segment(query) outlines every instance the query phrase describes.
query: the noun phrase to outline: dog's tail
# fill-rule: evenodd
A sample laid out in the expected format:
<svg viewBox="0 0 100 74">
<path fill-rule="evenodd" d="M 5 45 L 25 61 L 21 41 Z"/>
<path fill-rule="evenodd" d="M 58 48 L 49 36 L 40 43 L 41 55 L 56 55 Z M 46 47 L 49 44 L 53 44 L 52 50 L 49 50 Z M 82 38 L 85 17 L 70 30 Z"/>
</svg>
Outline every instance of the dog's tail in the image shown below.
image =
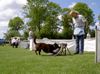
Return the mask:
<svg viewBox="0 0 100 74">
<path fill-rule="evenodd" d="M 36 43 L 37 45 L 36 41 L 36 37 L 35 36 L 33 41 L 35 45 Z"/>
</svg>

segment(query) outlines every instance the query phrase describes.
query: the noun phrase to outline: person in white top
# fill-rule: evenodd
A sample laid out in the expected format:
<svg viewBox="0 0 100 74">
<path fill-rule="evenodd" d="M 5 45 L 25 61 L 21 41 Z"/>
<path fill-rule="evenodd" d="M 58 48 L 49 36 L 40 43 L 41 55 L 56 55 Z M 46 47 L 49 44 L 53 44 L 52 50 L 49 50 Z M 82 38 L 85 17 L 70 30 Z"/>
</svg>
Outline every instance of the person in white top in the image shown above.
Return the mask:
<svg viewBox="0 0 100 74">
<path fill-rule="evenodd" d="M 11 43 L 12 47 L 15 48 L 13 47 L 18 48 L 18 42 L 17 38 L 12 38 Z"/>
<path fill-rule="evenodd" d="M 29 48 L 31 52 L 34 48 L 34 44 L 33 41 L 34 35 L 31 28 L 27 29 L 29 30 L 29 38 L 28 36 L 29 44 Z"/>
<path fill-rule="evenodd" d="M 71 17 L 72 15 L 72 18 L 74 26 L 74 35 L 76 39 L 76 50 L 75 54 L 77 54 L 81 53 L 81 55 L 84 51 L 84 38 L 85 32 L 84 31 L 86 19 L 76 11 L 71 11 L 70 14 Z"/>
<path fill-rule="evenodd" d="M 15 38 L 12 38 L 11 43 L 12 44 L 16 42 Z"/>
</svg>

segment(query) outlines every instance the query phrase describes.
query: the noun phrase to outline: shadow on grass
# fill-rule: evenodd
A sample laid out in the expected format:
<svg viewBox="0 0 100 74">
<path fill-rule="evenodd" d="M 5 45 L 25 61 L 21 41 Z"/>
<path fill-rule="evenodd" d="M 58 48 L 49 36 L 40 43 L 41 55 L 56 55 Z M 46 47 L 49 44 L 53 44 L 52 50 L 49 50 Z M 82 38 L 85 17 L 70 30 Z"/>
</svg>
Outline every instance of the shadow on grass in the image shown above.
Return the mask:
<svg viewBox="0 0 100 74">
<path fill-rule="evenodd" d="M 57 55 L 53 54 L 55 55 L 51 54 L 43 54 L 40 56 L 73 56 L 73 54 L 68 54 L 64 55 L 60 54 L 62 55 Z"/>
<path fill-rule="evenodd" d="M 65 54 L 61 55 L 63 54 L 59 55 L 47 54 L 43 54 L 40 56 L 65 56 L 63 57 L 70 56 L 74 56 L 85 55 L 96 54 L 93 52 L 85 52 L 82 54 L 74 54 L 74 53 L 63 55 Z"/>
</svg>

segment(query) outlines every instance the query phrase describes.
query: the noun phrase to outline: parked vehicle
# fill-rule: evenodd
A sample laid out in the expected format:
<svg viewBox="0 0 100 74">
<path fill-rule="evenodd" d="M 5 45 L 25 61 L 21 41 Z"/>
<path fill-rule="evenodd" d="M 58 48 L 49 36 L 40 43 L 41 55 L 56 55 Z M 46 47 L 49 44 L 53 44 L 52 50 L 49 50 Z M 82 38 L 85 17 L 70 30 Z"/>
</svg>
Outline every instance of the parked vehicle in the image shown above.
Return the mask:
<svg viewBox="0 0 100 74">
<path fill-rule="evenodd" d="M 0 45 L 4 45 L 5 43 L 5 39 L 0 39 Z"/>
</svg>

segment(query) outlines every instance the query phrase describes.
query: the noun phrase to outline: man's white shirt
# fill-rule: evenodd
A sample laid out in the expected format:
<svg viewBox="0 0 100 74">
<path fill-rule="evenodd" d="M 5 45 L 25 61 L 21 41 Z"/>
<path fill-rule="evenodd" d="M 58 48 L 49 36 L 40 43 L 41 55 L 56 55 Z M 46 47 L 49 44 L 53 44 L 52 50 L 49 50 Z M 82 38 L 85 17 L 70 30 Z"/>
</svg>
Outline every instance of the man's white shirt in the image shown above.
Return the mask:
<svg viewBox="0 0 100 74">
<path fill-rule="evenodd" d="M 78 15 L 78 17 L 76 18 L 72 18 L 74 26 L 74 35 L 84 35 L 85 34 L 84 29 L 85 24 L 86 20 L 82 15 Z"/>
</svg>

